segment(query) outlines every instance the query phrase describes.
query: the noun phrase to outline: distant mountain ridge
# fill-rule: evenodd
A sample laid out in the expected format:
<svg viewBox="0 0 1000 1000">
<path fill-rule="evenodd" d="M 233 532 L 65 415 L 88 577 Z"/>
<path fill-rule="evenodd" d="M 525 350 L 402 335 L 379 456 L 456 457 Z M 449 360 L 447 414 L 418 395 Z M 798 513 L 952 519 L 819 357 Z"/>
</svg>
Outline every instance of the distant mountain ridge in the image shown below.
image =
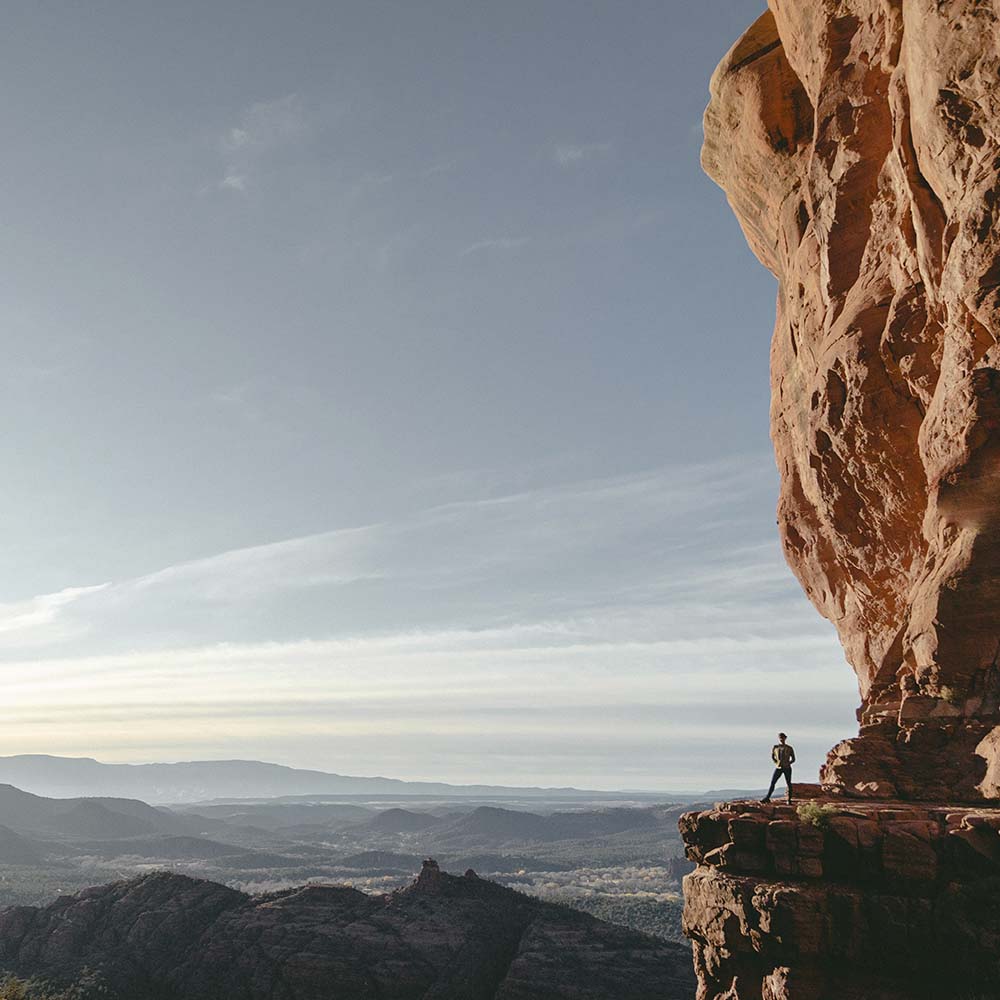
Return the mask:
<svg viewBox="0 0 1000 1000">
<path fill-rule="evenodd" d="M 32 793 L 55 798 L 87 796 L 136 798 L 152 804 L 190 803 L 218 799 L 246 799 L 317 795 L 426 795 L 480 797 L 569 798 L 584 795 L 594 799 L 622 797 L 622 793 L 576 789 L 481 785 L 454 785 L 446 783 L 410 781 L 381 777 L 358 777 L 256 761 L 232 760 L 137 764 L 108 764 L 89 758 L 29 754 L 0 757 L 0 781 Z"/>
<path fill-rule="evenodd" d="M 191 818 L 151 806 L 139 800 L 115 797 L 99 797 L 49 798 L 36 795 L 7 784 L 0 784 L 0 821 L 8 833 L 49 836 L 74 839 L 89 838 L 117 839 L 162 834 L 188 834 L 200 832 L 207 822 L 201 817 Z"/>
<path fill-rule="evenodd" d="M 482 806 L 454 821 L 448 828 L 448 835 L 468 838 L 480 836 L 492 841 L 549 841 L 582 837 L 605 836 L 641 828 L 651 829 L 658 825 L 656 813 L 647 809 L 607 809 L 599 811 L 560 812 L 544 816 L 494 807 Z"/>
</svg>

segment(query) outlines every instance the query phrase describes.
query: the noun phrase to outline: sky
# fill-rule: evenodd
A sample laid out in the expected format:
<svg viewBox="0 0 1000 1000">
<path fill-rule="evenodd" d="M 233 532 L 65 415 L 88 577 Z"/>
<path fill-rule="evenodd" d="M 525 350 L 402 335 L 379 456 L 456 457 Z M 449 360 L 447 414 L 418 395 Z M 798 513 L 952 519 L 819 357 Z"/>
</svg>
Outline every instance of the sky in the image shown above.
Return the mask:
<svg viewBox="0 0 1000 1000">
<path fill-rule="evenodd" d="M 597 788 L 694 789 L 763 783 L 775 730 L 786 729 L 808 774 L 836 740 L 853 733 L 857 688 L 831 628 L 808 605 L 779 553 L 774 518 L 777 484 L 768 436 L 768 351 L 776 284 L 751 256 L 722 195 L 699 170 L 701 118 L 712 68 L 763 7 L 749 0 L 624 0 L 186 2 L 42 0 L 10 9 L 0 43 L 5 161 L 0 238 L 0 421 L 0 550 L 0 753 L 45 752 L 128 762 L 247 757 L 358 775 Z"/>
</svg>

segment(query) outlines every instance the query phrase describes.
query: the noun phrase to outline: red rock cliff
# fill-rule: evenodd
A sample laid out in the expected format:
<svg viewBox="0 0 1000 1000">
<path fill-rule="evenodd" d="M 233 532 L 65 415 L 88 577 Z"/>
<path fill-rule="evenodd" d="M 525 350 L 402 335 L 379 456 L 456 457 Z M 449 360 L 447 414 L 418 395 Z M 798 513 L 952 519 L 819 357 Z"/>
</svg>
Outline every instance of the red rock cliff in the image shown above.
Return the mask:
<svg viewBox="0 0 1000 1000">
<path fill-rule="evenodd" d="M 1000 809 L 913 804 L 845 803 L 842 798 L 799 813 L 791 806 L 741 802 L 720 803 L 713 809 L 687 815 L 680 821 L 688 855 L 699 867 L 685 878 L 684 926 L 693 943 L 699 1000 L 996 1000 L 1000 993 L 1000 911 Z"/>
<path fill-rule="evenodd" d="M 1000 689 L 1000 309 L 1000 228 L 1000 4 L 990 0 L 771 0 L 770 8 L 732 49 L 713 77 L 703 162 L 725 191 L 755 253 L 779 280 L 777 319 L 772 346 L 772 434 L 782 482 L 777 516 L 786 557 L 816 608 L 834 623 L 860 683 L 860 734 L 833 749 L 821 774 L 824 787 L 799 787 L 813 802 L 804 809 L 735 801 L 681 819 L 688 855 L 699 867 L 685 879 L 685 928 L 694 945 L 699 1000 L 926 1000 L 1000 997 L 1000 807 Z"/>
<path fill-rule="evenodd" d="M 986 0 L 771 0 L 770 8 L 731 50 L 713 76 L 705 126 L 704 167 L 726 192 L 754 252 L 778 279 L 777 319 L 771 348 L 773 442 L 782 479 L 778 518 L 786 558 L 815 606 L 835 624 L 861 689 L 860 736 L 834 749 L 823 772 L 823 782 L 848 794 L 967 800 L 1000 798 L 1000 366 L 998 294 L 1000 283 L 1000 18 L 997 5 Z"/>
</svg>

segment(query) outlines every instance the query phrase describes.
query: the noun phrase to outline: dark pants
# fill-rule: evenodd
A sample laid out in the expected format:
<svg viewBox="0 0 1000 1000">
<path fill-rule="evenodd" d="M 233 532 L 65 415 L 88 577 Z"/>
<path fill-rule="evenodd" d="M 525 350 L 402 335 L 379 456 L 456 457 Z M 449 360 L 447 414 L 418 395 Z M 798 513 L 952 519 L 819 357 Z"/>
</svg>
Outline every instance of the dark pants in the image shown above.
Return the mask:
<svg viewBox="0 0 1000 1000">
<path fill-rule="evenodd" d="M 784 775 L 787 787 L 788 798 L 791 799 L 792 793 L 791 766 L 782 768 L 780 767 L 775 768 L 766 798 L 770 799 L 773 793 L 779 778 Z"/>
</svg>

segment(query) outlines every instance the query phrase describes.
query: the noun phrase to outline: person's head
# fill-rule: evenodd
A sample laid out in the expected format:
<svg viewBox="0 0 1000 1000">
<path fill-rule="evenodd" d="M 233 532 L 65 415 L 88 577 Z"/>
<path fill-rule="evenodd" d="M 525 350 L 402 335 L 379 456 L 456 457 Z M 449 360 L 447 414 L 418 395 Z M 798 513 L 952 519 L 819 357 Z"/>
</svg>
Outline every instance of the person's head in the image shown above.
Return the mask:
<svg viewBox="0 0 1000 1000">
<path fill-rule="evenodd" d="M 780 733 L 779 732 L 778 737 L 780 743 L 785 743 L 787 739 L 787 737 L 785 733 Z"/>
</svg>

